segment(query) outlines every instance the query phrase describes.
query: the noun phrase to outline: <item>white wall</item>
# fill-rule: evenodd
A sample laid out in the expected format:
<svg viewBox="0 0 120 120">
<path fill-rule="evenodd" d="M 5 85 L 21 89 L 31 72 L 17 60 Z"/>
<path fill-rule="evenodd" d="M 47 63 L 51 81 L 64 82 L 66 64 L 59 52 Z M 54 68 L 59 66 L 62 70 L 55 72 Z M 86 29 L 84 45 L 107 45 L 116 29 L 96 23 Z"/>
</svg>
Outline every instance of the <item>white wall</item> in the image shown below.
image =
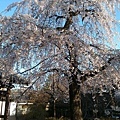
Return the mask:
<svg viewBox="0 0 120 120">
<path fill-rule="evenodd" d="M 4 115 L 5 107 L 5 102 L 1 101 L 0 102 L 0 115 Z M 3 118 L 0 118 L 0 120 L 3 120 Z"/>
<path fill-rule="evenodd" d="M 16 103 L 15 102 L 11 102 L 10 105 L 10 111 L 9 115 L 12 116 L 16 114 Z"/>
<path fill-rule="evenodd" d="M 11 102 L 10 104 L 10 108 L 9 111 L 10 109 L 9 114 L 11 116 L 7 117 L 10 118 L 7 120 L 14 120 L 15 119 L 16 109 L 16 103 L 15 102 Z M 5 102 L 4 101 L 0 101 L 0 115 L 4 115 L 5 107 Z M 3 120 L 3 118 L 0 118 L 0 120 Z M 14 116 L 14 117 L 13 118 L 13 116 Z"/>
<path fill-rule="evenodd" d="M 8 120 L 15 120 L 16 108 L 17 103 L 16 102 L 10 102 L 9 109 L 9 115 Z M 5 107 L 5 102 L 1 101 L 0 102 L 0 115 L 4 115 Z M 27 103 L 29 104 L 23 103 L 18 103 L 19 104 L 17 105 L 22 107 L 24 105 L 28 105 L 26 106 L 33 104 L 31 103 Z M 23 112 L 25 112 L 24 115 L 27 111 L 27 107 L 21 109 L 23 109 Z M 3 120 L 1 117 L 0 120 Z M 18 108 L 19 110 L 19 107 Z M 23 114 L 23 113 L 22 112 L 22 114 Z"/>
</svg>

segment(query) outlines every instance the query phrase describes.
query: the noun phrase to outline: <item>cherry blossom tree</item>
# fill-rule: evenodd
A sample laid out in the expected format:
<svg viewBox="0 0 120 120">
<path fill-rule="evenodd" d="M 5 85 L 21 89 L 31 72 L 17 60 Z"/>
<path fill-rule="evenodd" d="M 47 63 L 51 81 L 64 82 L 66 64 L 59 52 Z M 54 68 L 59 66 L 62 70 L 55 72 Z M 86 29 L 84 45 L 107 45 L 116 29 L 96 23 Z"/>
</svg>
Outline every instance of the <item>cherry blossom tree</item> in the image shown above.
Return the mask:
<svg viewBox="0 0 120 120">
<path fill-rule="evenodd" d="M 36 79 L 35 81 L 39 80 L 44 83 L 44 81 L 48 75 L 54 72 L 60 75 L 59 82 L 60 82 L 69 88 L 69 92 L 71 112 L 71 120 L 82 120 L 81 103 L 81 99 L 80 92 L 84 92 L 88 90 L 95 90 L 92 88 L 98 87 L 102 88 L 104 85 L 112 89 L 113 85 L 119 87 L 120 82 L 119 79 L 119 51 L 117 51 L 112 47 L 114 42 L 114 38 L 116 34 L 116 25 L 118 24 L 116 20 L 116 14 L 115 12 L 116 8 L 120 9 L 120 0 L 80 0 L 23 0 L 20 2 L 16 2 L 7 7 L 6 11 L 8 12 L 13 8 L 15 8 L 14 14 L 8 17 L 4 16 L 0 16 L 0 21 L 1 27 L 0 34 L 0 64 L 1 68 L 5 73 L 5 75 L 9 75 L 13 71 L 26 77 L 32 80 Z M 20 69 L 24 69 L 25 71 L 20 72 Z M 115 61 L 117 61 L 115 65 Z"/>
</svg>

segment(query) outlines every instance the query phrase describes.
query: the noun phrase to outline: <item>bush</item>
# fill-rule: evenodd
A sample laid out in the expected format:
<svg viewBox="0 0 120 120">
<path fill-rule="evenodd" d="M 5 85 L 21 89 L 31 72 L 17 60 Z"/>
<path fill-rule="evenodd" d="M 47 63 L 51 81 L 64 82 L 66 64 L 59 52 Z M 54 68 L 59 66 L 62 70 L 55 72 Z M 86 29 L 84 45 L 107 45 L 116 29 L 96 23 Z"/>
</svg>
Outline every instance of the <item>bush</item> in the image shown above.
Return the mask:
<svg viewBox="0 0 120 120">
<path fill-rule="evenodd" d="M 29 111 L 26 115 L 23 115 L 23 119 L 21 120 L 45 120 L 45 118 L 47 115 L 46 110 L 45 112 L 45 107 L 44 106 L 39 104 L 38 105 L 32 104 L 34 105 L 30 106 Z"/>
</svg>

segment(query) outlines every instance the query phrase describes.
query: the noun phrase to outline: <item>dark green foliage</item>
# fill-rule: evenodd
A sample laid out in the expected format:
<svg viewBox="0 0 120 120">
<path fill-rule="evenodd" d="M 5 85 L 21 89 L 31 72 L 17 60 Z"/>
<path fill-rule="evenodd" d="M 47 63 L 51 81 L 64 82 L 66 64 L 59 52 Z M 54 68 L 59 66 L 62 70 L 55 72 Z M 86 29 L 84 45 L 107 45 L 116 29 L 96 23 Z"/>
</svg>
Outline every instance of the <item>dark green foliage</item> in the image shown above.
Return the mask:
<svg viewBox="0 0 120 120">
<path fill-rule="evenodd" d="M 45 107 L 43 105 L 39 104 L 32 104 L 34 105 L 30 106 L 29 111 L 26 115 L 24 115 L 22 120 L 24 119 L 25 120 L 45 120 L 45 118 L 47 115 L 46 110 L 45 112 Z"/>
</svg>

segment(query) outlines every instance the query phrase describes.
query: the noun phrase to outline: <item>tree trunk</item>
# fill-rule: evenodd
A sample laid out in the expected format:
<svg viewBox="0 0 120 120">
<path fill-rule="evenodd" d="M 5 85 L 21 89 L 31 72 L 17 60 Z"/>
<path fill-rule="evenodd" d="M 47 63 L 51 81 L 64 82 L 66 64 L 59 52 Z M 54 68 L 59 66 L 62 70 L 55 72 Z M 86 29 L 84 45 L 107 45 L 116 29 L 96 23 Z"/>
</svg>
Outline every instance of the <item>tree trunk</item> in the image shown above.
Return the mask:
<svg viewBox="0 0 120 120">
<path fill-rule="evenodd" d="M 74 43 L 71 44 L 73 45 L 69 45 L 67 44 L 69 52 L 69 59 L 68 59 L 70 63 L 70 64 L 69 68 L 70 67 L 69 71 L 71 72 L 71 76 L 69 78 L 71 82 L 69 85 L 69 89 L 70 105 L 70 110 L 71 120 L 83 120 L 82 116 L 81 105 L 81 100 L 80 87 L 77 82 L 78 67 L 77 56 L 76 54 L 77 52 L 74 46 Z"/>
<path fill-rule="evenodd" d="M 74 82 L 77 80 L 73 80 L 71 84 L 69 85 L 69 89 L 70 103 L 70 110 L 71 120 L 83 120 L 82 116 L 81 105 L 81 99 L 80 90 L 80 86 L 76 84 L 78 83 Z"/>
</svg>

